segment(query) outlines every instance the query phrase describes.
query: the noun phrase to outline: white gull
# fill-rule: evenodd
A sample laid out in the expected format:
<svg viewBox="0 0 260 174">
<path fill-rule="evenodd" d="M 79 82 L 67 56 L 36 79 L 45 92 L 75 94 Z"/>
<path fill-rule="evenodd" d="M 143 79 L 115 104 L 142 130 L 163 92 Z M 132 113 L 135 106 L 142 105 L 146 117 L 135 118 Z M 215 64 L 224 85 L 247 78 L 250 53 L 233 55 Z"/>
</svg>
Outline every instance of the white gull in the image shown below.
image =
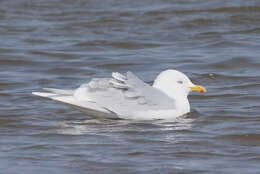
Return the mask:
<svg viewBox="0 0 260 174">
<path fill-rule="evenodd" d="M 45 88 L 43 89 L 49 92 L 33 92 L 34 95 L 50 98 L 54 100 L 68 104 L 80 110 L 93 117 L 129 119 L 143 120 L 162 119 L 170 119 L 178 117 L 190 112 L 190 105 L 188 99 L 188 95 L 191 91 L 206 92 L 206 89 L 202 86 L 194 85 L 186 75 L 176 70 L 169 69 L 171 70 L 166 70 L 160 73 L 155 80 L 152 86 L 146 83 L 141 80 L 131 72 L 127 72 L 126 76 L 116 72 L 112 73 L 112 78 L 102 78 L 92 79 L 89 83 L 81 85 L 80 87 L 74 90 L 65 90 L 50 88 Z"/>
</svg>

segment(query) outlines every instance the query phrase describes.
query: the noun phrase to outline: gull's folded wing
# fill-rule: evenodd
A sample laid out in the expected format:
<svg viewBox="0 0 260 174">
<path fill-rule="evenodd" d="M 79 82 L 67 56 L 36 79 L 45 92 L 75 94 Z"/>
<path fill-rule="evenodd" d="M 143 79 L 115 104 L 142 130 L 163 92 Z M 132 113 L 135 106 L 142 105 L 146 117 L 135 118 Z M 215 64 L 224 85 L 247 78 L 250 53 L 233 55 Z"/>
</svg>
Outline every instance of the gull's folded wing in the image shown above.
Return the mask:
<svg viewBox="0 0 260 174">
<path fill-rule="evenodd" d="M 131 116 L 136 115 L 145 111 L 164 110 L 175 109 L 175 101 L 169 97 L 161 91 L 145 83 L 137 77 L 132 73 L 128 71 L 127 76 L 117 73 L 112 73 L 113 78 L 109 79 L 107 78 L 99 79 L 95 79 L 91 80 L 88 84 L 83 85 L 75 91 L 74 96 L 78 100 L 85 101 L 94 102 L 106 109 L 121 116 L 127 118 L 131 118 Z"/>
</svg>

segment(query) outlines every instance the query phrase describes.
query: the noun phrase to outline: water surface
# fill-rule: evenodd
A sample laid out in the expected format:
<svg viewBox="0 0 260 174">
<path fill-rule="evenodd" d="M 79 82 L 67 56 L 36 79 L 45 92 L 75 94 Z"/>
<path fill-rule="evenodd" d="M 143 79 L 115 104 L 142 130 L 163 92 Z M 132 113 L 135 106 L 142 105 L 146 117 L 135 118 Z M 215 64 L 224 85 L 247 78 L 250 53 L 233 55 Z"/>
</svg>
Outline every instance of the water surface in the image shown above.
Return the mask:
<svg viewBox="0 0 260 174">
<path fill-rule="evenodd" d="M 137 1 L 123 0 L 119 1 L 113 0 L 76 0 L 13 0 L 0 2 L 0 139 L 0 173 L 8 174 L 15 173 L 39 174 L 52 173 L 179 173 L 187 174 L 218 173 L 236 174 L 241 173 L 254 174 L 260 172 L 260 103 L 260 75 L 259 71 L 260 63 L 260 2 L 256 0 L 232 0 L 228 1 L 188 0 L 151 0 Z M 95 77 L 108 77 L 114 70 L 122 73 L 131 70 L 146 82 L 151 83 L 158 73 L 169 68 L 177 69 L 187 74 L 195 83 L 204 85 L 209 92 L 205 94 L 192 93 L 190 97 L 192 112 L 176 120 L 166 121 L 101 120 L 93 118 L 61 104 L 31 95 L 31 91 L 38 91 L 43 87 L 63 88 L 68 89 L 75 88 Z"/>
</svg>

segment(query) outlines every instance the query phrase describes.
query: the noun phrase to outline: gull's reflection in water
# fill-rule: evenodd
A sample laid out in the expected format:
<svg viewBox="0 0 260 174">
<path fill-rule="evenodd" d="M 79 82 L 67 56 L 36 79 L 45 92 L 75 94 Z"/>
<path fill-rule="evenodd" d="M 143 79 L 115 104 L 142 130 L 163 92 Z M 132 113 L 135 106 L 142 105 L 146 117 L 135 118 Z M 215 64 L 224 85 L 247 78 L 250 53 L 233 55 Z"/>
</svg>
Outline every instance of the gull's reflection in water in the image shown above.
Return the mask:
<svg viewBox="0 0 260 174">
<path fill-rule="evenodd" d="M 194 120 L 195 119 L 187 118 L 185 114 L 185 116 L 179 117 L 173 120 L 161 120 L 156 124 L 160 124 L 161 126 L 161 128 L 159 129 L 161 133 L 161 139 L 170 143 L 177 143 L 181 138 L 185 132 L 191 132 Z"/>
<path fill-rule="evenodd" d="M 57 133 L 65 135 L 92 135 L 111 136 L 114 140 L 119 139 L 117 140 L 128 138 L 141 139 L 139 138 L 157 141 L 176 142 L 176 137 L 178 137 L 178 132 L 182 132 L 191 129 L 194 119 L 183 116 L 172 120 L 155 120 L 151 121 L 123 120 L 98 119 L 76 120 L 63 121 L 59 123 L 59 128 L 57 129 Z"/>
<path fill-rule="evenodd" d="M 114 130 L 117 129 L 118 125 L 121 125 L 122 120 L 118 120 L 102 119 L 88 119 L 86 120 L 75 120 L 63 121 L 59 123 L 59 128 L 57 131 L 57 133 L 61 134 L 70 135 L 75 135 L 94 134 L 100 134 L 110 132 L 116 131 Z"/>
</svg>

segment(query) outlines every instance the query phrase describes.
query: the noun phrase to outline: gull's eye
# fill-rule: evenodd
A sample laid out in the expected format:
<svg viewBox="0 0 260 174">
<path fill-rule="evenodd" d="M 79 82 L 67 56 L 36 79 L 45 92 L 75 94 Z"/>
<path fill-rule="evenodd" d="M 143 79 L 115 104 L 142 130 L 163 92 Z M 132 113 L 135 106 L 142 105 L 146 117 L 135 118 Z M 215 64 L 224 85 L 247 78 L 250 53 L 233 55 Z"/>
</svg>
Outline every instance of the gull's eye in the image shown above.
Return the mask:
<svg viewBox="0 0 260 174">
<path fill-rule="evenodd" d="M 176 81 L 178 82 L 176 83 L 183 84 L 183 81 L 179 80 L 180 81 Z"/>
</svg>

